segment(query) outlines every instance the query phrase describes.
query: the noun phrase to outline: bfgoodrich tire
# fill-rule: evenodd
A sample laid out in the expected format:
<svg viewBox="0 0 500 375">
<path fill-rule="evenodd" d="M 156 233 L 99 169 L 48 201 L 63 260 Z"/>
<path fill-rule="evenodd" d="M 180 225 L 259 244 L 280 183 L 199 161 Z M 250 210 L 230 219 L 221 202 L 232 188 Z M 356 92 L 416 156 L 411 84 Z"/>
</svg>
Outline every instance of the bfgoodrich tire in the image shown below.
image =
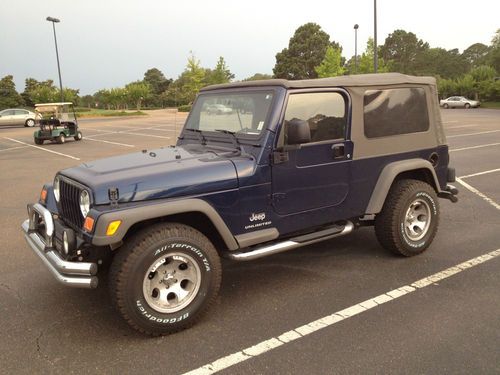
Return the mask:
<svg viewBox="0 0 500 375">
<path fill-rule="evenodd" d="M 115 306 L 124 319 L 135 329 L 143 333 L 155 336 L 168 334 L 187 328 L 195 323 L 206 312 L 217 296 L 221 281 L 221 268 L 220 259 L 213 245 L 202 233 L 186 225 L 175 223 L 161 223 L 139 232 L 129 239 L 113 260 L 110 271 L 109 283 L 111 296 Z"/>
<path fill-rule="evenodd" d="M 385 248 L 403 256 L 413 256 L 421 253 L 427 249 L 435 237 L 439 222 L 439 205 L 436 193 L 432 186 L 419 180 L 406 179 L 395 182 L 389 192 L 382 210 L 375 218 L 375 230 L 378 241 Z"/>
</svg>

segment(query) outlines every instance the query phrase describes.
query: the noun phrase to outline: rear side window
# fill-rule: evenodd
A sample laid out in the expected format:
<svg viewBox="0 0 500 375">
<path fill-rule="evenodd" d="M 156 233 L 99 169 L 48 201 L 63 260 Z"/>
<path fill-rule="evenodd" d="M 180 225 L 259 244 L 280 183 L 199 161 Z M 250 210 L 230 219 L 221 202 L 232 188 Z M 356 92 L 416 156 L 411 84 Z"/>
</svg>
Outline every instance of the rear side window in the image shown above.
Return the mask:
<svg viewBox="0 0 500 375">
<path fill-rule="evenodd" d="M 311 142 L 318 142 L 336 139 L 344 139 L 346 127 L 346 103 L 344 98 L 339 92 L 319 92 L 317 93 L 303 93 L 290 95 L 285 114 L 285 128 L 291 119 L 299 119 L 308 122 L 311 133 Z"/>
<path fill-rule="evenodd" d="M 423 88 L 397 88 L 399 89 L 375 90 L 369 90 L 365 92 L 364 99 L 364 133 L 367 138 L 374 138 L 428 131 L 429 127 L 429 118 L 425 92 Z"/>
</svg>

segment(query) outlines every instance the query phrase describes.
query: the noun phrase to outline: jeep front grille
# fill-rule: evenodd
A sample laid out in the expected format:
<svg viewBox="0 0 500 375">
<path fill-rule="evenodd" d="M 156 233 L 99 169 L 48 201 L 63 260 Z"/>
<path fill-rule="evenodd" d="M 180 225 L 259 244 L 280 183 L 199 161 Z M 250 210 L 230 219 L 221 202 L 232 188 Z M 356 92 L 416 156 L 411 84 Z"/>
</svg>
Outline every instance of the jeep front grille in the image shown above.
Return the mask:
<svg viewBox="0 0 500 375">
<path fill-rule="evenodd" d="M 77 230 L 81 230 L 83 225 L 84 219 L 79 206 L 79 199 L 82 188 L 68 180 L 64 178 L 60 178 L 60 201 L 58 207 L 60 213 L 60 217 L 70 226 Z"/>
</svg>

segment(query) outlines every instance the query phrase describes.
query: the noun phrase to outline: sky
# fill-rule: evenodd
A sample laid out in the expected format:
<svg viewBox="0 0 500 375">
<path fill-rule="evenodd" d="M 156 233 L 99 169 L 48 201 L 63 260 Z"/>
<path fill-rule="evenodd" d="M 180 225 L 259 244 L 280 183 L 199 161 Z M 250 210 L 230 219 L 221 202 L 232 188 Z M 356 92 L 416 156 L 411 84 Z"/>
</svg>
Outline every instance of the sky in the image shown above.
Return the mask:
<svg viewBox="0 0 500 375">
<path fill-rule="evenodd" d="M 276 53 L 287 47 L 290 38 L 298 27 L 308 22 L 315 22 L 343 47 L 343 56 L 349 58 L 354 55 L 354 24 L 358 24 L 358 54 L 365 49 L 367 39 L 373 35 L 373 0 L 323 1 L 316 0 L 300 1 L 175 0 L 0 0 L 0 77 L 13 74 L 18 92 L 24 91 L 24 81 L 28 76 L 40 80 L 53 79 L 58 86 L 56 61 L 52 25 L 44 19 L 49 15 L 62 21 L 56 25 L 63 86 L 80 89 L 80 95 L 91 94 L 102 88 L 120 87 L 132 81 L 142 79 L 145 71 L 153 66 L 159 69 L 169 78 L 176 78 L 184 69 L 191 50 L 204 67 L 214 68 L 219 56 L 223 56 L 236 79 L 243 79 L 258 72 L 272 74 Z M 425 0 L 414 1 L 400 0 L 377 0 L 378 44 L 382 45 L 387 35 L 397 29 L 409 30 L 434 47 L 465 49 L 476 41 L 489 45 L 496 30 L 500 28 L 500 0 L 453 1 Z"/>
</svg>

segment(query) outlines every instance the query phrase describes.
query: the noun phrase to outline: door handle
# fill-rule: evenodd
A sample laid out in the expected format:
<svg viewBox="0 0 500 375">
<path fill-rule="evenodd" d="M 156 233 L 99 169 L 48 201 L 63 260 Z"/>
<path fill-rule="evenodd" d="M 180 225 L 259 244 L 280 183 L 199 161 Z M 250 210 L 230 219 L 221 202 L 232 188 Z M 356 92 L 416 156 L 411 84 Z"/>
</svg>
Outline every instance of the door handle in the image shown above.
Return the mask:
<svg viewBox="0 0 500 375">
<path fill-rule="evenodd" d="M 333 145 L 332 146 L 333 154 L 333 158 L 336 159 L 344 158 L 345 156 L 345 145 L 343 144 L 335 144 Z"/>
</svg>

